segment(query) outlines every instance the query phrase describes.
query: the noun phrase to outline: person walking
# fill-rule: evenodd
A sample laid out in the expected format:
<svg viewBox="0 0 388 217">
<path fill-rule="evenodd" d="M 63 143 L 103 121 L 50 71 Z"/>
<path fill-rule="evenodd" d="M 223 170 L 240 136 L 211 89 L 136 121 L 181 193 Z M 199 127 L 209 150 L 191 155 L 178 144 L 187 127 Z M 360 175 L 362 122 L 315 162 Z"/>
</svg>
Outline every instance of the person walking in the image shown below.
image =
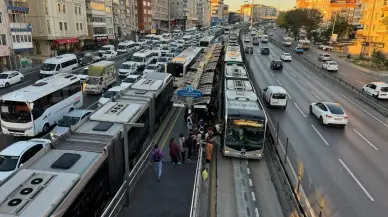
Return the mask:
<svg viewBox="0 0 388 217">
<path fill-rule="evenodd" d="M 210 163 L 212 159 L 213 149 L 213 144 L 212 139 L 208 139 L 206 146 L 205 157 L 206 159 L 206 163 Z"/>
<path fill-rule="evenodd" d="M 189 162 L 190 160 L 191 162 L 192 150 L 194 145 L 193 136 L 191 135 L 189 135 L 185 142 L 187 148 L 188 154 L 187 158 Z"/>
<path fill-rule="evenodd" d="M 169 151 L 170 156 L 173 164 L 180 164 L 180 162 L 178 162 L 179 150 L 179 148 L 174 138 L 171 138 L 169 145 L 170 150 Z"/>
<path fill-rule="evenodd" d="M 188 116 L 186 120 L 187 124 L 186 122 L 188 130 L 192 130 L 193 128 L 194 123 L 193 125 L 192 115 L 190 111 L 189 110 Z"/>
<path fill-rule="evenodd" d="M 185 138 L 182 132 L 180 135 L 179 141 L 180 157 L 180 161 L 181 163 L 185 163 L 185 151 L 186 147 L 185 142 Z"/>
<path fill-rule="evenodd" d="M 155 174 L 157 177 L 158 181 L 162 180 L 161 179 L 162 169 L 162 158 L 164 157 L 164 153 L 159 149 L 157 144 L 155 144 L 152 153 L 151 151 L 150 160 L 150 164 L 154 163 L 153 164 L 155 172 Z"/>
</svg>

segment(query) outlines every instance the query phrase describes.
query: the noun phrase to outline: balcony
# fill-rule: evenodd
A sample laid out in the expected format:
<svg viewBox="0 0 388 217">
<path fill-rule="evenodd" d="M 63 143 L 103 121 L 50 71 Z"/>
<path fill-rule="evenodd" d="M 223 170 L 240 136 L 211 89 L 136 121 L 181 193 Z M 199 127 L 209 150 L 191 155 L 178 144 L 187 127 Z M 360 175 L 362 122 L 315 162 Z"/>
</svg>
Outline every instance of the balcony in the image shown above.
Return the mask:
<svg viewBox="0 0 388 217">
<path fill-rule="evenodd" d="M 32 24 L 30 23 L 17 23 L 11 22 L 10 25 L 10 31 L 13 32 L 32 32 Z"/>
<path fill-rule="evenodd" d="M 33 48 L 33 43 L 31 42 L 13 42 L 12 47 L 13 50 L 18 51 L 29 50 Z"/>
<path fill-rule="evenodd" d="M 102 27 L 106 26 L 107 23 L 105 22 L 88 22 L 88 24 L 90 24 L 94 27 Z"/>
<path fill-rule="evenodd" d="M 28 4 L 25 2 L 17 2 L 9 1 L 7 2 L 6 0 L 7 4 L 7 9 L 10 10 L 20 12 L 24 12 L 28 13 L 29 11 Z"/>
</svg>

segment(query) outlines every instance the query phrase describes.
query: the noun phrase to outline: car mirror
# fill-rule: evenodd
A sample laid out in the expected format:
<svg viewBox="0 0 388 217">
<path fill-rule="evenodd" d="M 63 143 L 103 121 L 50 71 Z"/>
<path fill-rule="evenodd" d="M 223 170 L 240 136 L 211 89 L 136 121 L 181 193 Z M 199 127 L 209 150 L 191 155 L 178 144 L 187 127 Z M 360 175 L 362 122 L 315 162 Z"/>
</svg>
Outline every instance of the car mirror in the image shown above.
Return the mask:
<svg viewBox="0 0 388 217">
<path fill-rule="evenodd" d="M 18 166 L 21 167 L 25 164 L 22 163 Z"/>
</svg>

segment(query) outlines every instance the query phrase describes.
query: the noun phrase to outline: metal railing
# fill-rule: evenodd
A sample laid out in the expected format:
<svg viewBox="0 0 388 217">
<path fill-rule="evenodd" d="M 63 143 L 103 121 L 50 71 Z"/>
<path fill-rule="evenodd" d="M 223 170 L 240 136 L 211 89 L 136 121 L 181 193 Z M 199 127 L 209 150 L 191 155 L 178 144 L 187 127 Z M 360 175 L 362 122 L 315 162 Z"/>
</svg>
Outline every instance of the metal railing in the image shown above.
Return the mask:
<svg viewBox="0 0 388 217">
<path fill-rule="evenodd" d="M 198 217 L 200 214 L 200 194 L 203 181 L 201 172 L 202 174 L 203 154 L 203 149 L 202 146 L 199 150 L 198 159 L 197 163 L 196 172 L 193 190 L 191 206 L 190 211 L 190 217 Z"/>
</svg>

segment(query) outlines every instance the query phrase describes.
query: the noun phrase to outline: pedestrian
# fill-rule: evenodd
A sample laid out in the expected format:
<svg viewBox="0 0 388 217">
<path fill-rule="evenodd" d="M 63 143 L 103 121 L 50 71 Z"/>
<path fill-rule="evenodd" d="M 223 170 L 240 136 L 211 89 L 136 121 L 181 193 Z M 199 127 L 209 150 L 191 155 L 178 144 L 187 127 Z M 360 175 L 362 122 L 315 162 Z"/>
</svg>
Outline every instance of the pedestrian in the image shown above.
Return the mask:
<svg viewBox="0 0 388 217">
<path fill-rule="evenodd" d="M 188 130 L 194 129 L 193 128 L 193 123 L 191 111 L 189 110 L 188 116 L 186 120 L 187 122 L 187 126 Z"/>
<path fill-rule="evenodd" d="M 164 157 L 164 153 L 159 149 L 157 144 L 155 144 L 150 156 L 150 164 L 153 164 L 155 172 L 155 174 L 160 182 L 161 179 L 162 169 L 162 158 Z"/>
<path fill-rule="evenodd" d="M 210 163 L 212 159 L 213 149 L 213 143 L 212 139 L 208 139 L 207 143 L 206 144 L 206 149 L 205 153 L 206 163 Z"/>
<path fill-rule="evenodd" d="M 199 150 L 202 138 L 202 134 L 203 135 L 201 131 L 199 130 L 197 134 L 197 139 L 196 140 L 197 142 L 196 149 Z"/>
<path fill-rule="evenodd" d="M 180 135 L 179 141 L 180 157 L 180 161 L 181 163 L 185 163 L 185 148 L 186 150 L 185 140 L 186 140 L 182 132 Z"/>
<path fill-rule="evenodd" d="M 193 131 L 191 136 L 192 136 L 193 143 L 192 144 L 192 150 L 196 150 L 197 140 L 198 129 L 196 128 L 195 127 L 194 131 Z"/>
<path fill-rule="evenodd" d="M 194 145 L 192 144 L 194 144 L 192 135 L 188 136 L 188 137 L 185 142 L 188 154 L 188 158 L 187 156 L 188 161 L 191 161 L 192 150 Z"/>
<path fill-rule="evenodd" d="M 180 164 L 180 162 L 178 162 L 179 150 L 179 148 L 174 138 L 171 138 L 169 146 L 170 150 L 169 151 L 171 159 L 173 164 Z"/>
</svg>

